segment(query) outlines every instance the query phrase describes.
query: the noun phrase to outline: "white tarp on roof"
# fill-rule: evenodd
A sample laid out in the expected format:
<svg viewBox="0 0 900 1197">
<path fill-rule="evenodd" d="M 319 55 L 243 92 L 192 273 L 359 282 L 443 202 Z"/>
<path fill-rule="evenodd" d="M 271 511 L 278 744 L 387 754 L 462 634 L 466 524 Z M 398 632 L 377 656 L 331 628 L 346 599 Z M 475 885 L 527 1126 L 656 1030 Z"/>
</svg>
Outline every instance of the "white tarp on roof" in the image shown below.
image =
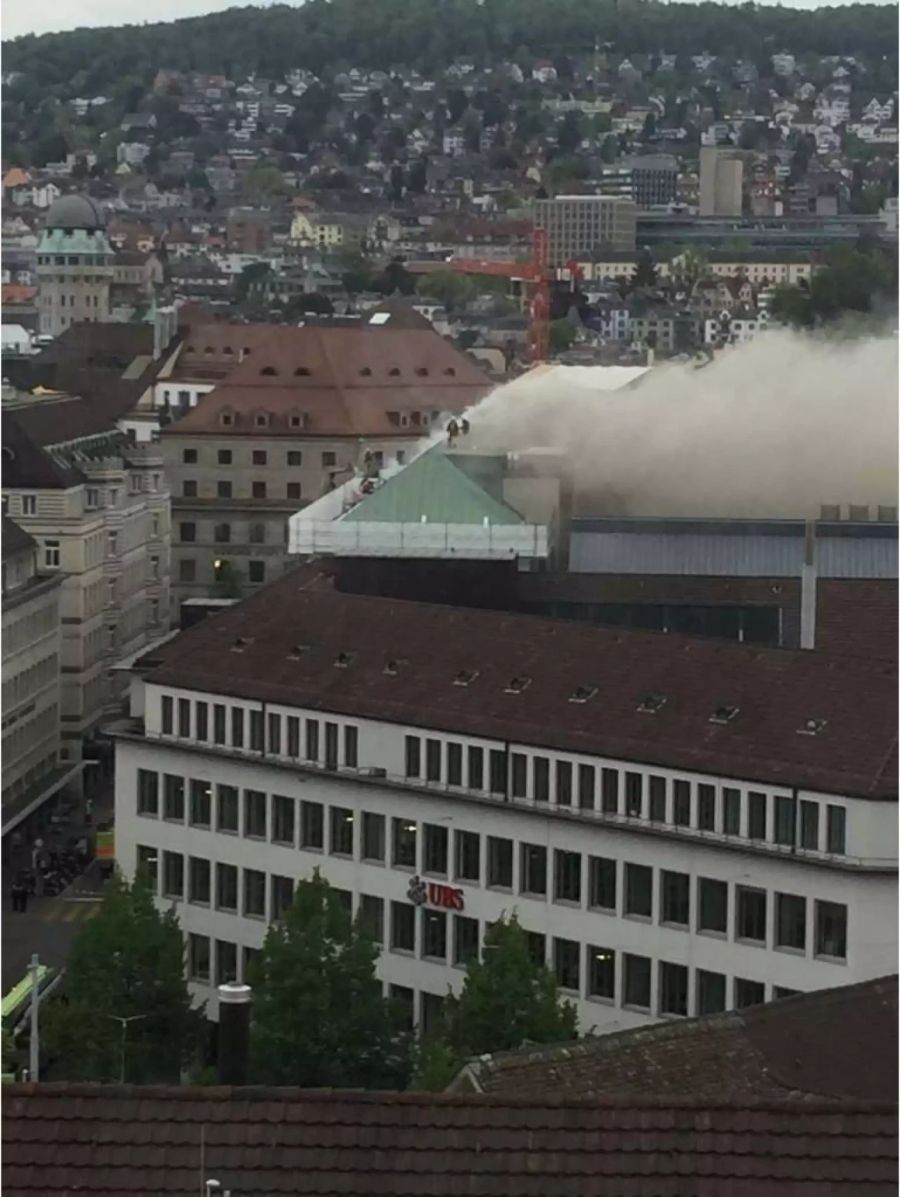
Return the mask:
<svg viewBox="0 0 900 1197">
<path fill-rule="evenodd" d="M 635 383 L 651 370 L 649 366 L 585 366 L 554 364 L 545 364 L 536 367 L 506 385 L 506 389 L 524 391 L 534 385 L 545 387 L 548 382 L 565 387 L 576 387 L 583 390 L 602 392 L 618 391 Z"/>
</svg>

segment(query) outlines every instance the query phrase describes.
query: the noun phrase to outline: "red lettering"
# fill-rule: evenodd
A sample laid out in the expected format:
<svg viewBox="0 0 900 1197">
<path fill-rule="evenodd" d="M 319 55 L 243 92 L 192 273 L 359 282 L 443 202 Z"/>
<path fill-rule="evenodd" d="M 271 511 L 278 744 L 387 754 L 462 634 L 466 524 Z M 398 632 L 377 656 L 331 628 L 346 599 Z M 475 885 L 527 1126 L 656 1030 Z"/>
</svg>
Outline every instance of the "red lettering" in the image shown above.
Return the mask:
<svg viewBox="0 0 900 1197">
<path fill-rule="evenodd" d="M 439 908 L 460 911 L 464 909 L 464 890 L 436 883 L 430 881 L 427 885 L 427 899 L 430 904 Z"/>
<path fill-rule="evenodd" d="M 450 908 L 461 912 L 464 908 L 464 893 L 462 889 L 450 889 Z"/>
</svg>

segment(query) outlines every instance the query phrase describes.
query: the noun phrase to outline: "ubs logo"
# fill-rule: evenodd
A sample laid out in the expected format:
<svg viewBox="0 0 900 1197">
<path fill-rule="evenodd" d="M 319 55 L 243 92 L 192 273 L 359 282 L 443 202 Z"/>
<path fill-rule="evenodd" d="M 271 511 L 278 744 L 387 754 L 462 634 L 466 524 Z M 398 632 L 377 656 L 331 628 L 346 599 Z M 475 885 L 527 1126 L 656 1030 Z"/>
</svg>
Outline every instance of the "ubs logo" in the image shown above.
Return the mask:
<svg viewBox="0 0 900 1197">
<path fill-rule="evenodd" d="M 410 879 L 407 891 L 408 900 L 417 907 L 426 904 L 445 909 L 460 911 L 464 909 L 464 893 L 462 889 L 434 882 L 426 882 L 416 875 Z"/>
<path fill-rule="evenodd" d="M 407 894 L 409 901 L 415 905 L 420 906 L 426 903 L 428 895 L 427 893 L 428 885 L 417 875 L 410 879 Z"/>
</svg>

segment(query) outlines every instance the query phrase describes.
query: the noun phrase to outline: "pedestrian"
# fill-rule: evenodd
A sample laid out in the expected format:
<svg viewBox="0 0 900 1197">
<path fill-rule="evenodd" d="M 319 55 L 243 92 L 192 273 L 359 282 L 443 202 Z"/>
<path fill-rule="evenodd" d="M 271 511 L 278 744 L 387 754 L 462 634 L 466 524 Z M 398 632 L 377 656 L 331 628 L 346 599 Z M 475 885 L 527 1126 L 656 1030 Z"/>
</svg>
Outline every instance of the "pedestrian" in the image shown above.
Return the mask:
<svg viewBox="0 0 900 1197">
<path fill-rule="evenodd" d="M 13 912 L 25 912 L 27 903 L 27 894 L 26 889 L 21 877 L 16 877 L 12 885 L 11 890 L 12 908 Z"/>
</svg>

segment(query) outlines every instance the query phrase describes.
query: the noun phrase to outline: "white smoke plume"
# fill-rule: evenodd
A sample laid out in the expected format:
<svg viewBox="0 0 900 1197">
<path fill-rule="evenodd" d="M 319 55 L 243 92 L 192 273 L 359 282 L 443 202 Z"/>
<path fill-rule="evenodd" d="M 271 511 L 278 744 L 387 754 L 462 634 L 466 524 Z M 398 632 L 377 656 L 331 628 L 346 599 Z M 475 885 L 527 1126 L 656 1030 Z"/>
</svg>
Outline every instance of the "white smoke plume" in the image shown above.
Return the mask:
<svg viewBox="0 0 900 1197">
<path fill-rule="evenodd" d="M 817 518 L 822 504 L 848 504 L 896 506 L 898 485 L 898 376 L 896 336 L 847 341 L 826 340 L 784 331 L 770 331 L 745 345 L 725 350 L 706 366 L 667 363 L 644 375 L 633 389 L 601 391 L 602 368 L 559 367 L 531 373 L 498 388 L 471 411 L 471 449 L 507 451 L 549 447 L 564 453 L 573 475 L 578 514 Z"/>
</svg>

